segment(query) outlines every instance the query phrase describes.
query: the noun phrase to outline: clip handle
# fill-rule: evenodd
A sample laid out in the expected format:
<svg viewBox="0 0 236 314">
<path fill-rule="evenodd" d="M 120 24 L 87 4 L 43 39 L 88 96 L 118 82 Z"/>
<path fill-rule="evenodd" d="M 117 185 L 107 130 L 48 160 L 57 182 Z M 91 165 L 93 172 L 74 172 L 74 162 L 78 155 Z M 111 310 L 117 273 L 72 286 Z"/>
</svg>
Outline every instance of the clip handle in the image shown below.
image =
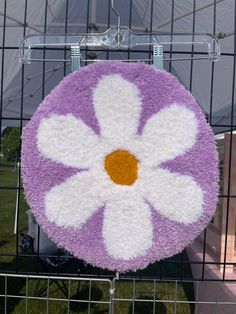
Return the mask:
<svg viewBox="0 0 236 314">
<path fill-rule="evenodd" d="M 80 46 L 78 45 L 76 46 L 71 46 L 71 71 L 74 72 L 76 70 L 80 69 L 81 64 L 79 63 L 81 62 L 80 57 L 81 59 Z"/>
<path fill-rule="evenodd" d="M 153 64 L 157 69 L 162 70 L 163 70 L 163 46 L 158 44 L 154 44 L 153 49 Z"/>
</svg>

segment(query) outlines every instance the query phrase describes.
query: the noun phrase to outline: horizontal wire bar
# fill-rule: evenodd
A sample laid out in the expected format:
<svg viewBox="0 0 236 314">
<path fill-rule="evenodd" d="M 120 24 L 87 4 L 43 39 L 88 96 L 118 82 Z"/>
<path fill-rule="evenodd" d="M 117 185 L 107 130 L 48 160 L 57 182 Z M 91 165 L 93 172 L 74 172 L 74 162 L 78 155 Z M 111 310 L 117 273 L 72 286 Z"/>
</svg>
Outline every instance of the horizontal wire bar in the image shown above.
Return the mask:
<svg viewBox="0 0 236 314">
<path fill-rule="evenodd" d="M 63 298 L 45 297 L 30 296 L 18 295 L 11 295 L 7 294 L 7 297 L 10 298 L 24 299 L 39 300 L 59 301 L 69 302 L 67 298 Z M 85 300 L 75 299 L 71 299 L 70 297 L 70 302 L 83 303 L 87 303 L 102 304 L 110 304 L 110 302 L 108 301 Z M 4 295 L 0 294 L 0 297 L 5 297 L 5 293 Z"/>
<path fill-rule="evenodd" d="M 32 118 L 28 118 L 14 117 L 6 117 L 4 116 L 0 118 L 3 120 L 17 120 L 22 121 L 20 120 L 28 121 Z M 213 127 L 225 128 L 226 127 L 230 128 L 231 127 L 231 123 L 230 125 L 228 124 L 209 124 Z M 236 128 L 236 124 L 233 124 L 232 127 L 235 128 Z"/>
<path fill-rule="evenodd" d="M 160 283 L 166 282 L 166 283 L 170 282 L 174 282 L 178 279 L 180 283 L 202 282 L 211 282 L 218 283 L 216 282 L 232 283 L 236 283 L 236 279 L 231 279 L 221 278 L 213 279 L 203 278 L 205 279 L 199 278 L 193 278 L 189 279 L 188 277 L 184 277 L 180 279 L 176 277 L 166 277 L 164 276 L 155 278 L 146 276 L 144 278 L 139 276 L 128 276 L 126 277 L 122 275 L 121 276 L 122 281 L 138 280 L 140 281 L 151 282 L 155 280 Z M 115 275 L 108 275 L 102 274 L 98 275 L 94 274 L 88 275 L 90 274 L 81 274 L 81 276 L 77 273 L 71 274 L 61 273 L 56 276 L 56 279 L 60 279 L 65 277 L 66 276 L 70 276 L 65 278 L 74 278 L 79 280 L 81 278 L 87 278 L 91 280 L 96 279 L 106 279 L 113 280 Z M 34 272 L 26 273 L 22 272 L 20 273 L 23 277 L 26 276 L 37 276 L 34 274 L 38 274 L 38 272 Z M 6 271 L 4 274 L 8 276 L 9 275 L 15 276 L 19 274 L 13 271 Z M 44 277 L 48 278 L 51 274 L 50 272 L 46 273 L 47 272 L 40 272 Z M 193 262 L 193 264 L 201 264 L 202 266 L 202 262 Z M 229 263 L 224 263 L 222 264 L 226 265 Z M 40 276 L 42 275 L 37 275 Z"/>
<path fill-rule="evenodd" d="M 172 283 L 176 281 L 183 283 L 200 282 L 212 282 L 216 283 L 218 282 L 223 283 L 221 282 L 228 283 L 236 283 L 236 279 L 214 279 L 204 278 L 204 280 L 200 278 L 187 278 L 187 277 L 182 279 L 171 277 L 165 278 L 160 278 L 149 277 L 147 276 L 143 278 L 142 276 L 141 278 L 138 276 L 128 276 L 126 277 L 122 275 L 120 275 L 120 281 L 127 281 L 138 280 L 142 282 L 151 282 L 154 280 L 158 283 Z M 201 264 L 202 266 L 202 262 L 198 264 Z"/>
<path fill-rule="evenodd" d="M 32 118 L 28 118 L 14 117 L 6 117 L 4 116 L 0 118 L 3 120 L 11 120 L 22 121 L 20 120 L 24 121 L 28 121 Z M 209 124 L 213 127 L 225 128 L 226 127 L 230 128 L 231 126 L 231 123 L 230 125 L 228 124 Z M 236 124 L 234 125 L 232 125 L 233 128 L 236 128 Z"/>
<path fill-rule="evenodd" d="M 47 254 L 49 255 L 43 254 L 42 255 L 40 254 L 38 255 L 37 253 L 27 254 L 22 253 L 24 254 L 19 254 L 20 257 L 31 257 L 36 258 L 34 257 L 45 258 L 56 258 L 54 257 L 58 258 L 58 255 L 53 255 Z M 67 259 L 65 260 L 70 259 L 76 259 L 76 260 L 78 259 L 71 255 L 66 256 L 68 255 L 60 255 L 60 259 Z M 15 254 L 4 254 L 2 255 L 0 252 L 0 256 L 11 256 L 15 256 Z"/>
<path fill-rule="evenodd" d="M 12 186 L 0 186 L 0 190 L 1 189 L 5 190 L 3 189 L 7 190 L 23 190 L 23 187 L 19 187 L 15 186 L 11 187 Z"/>
<path fill-rule="evenodd" d="M 197 60 L 205 60 L 210 59 L 207 57 L 191 57 L 187 58 L 163 58 L 163 61 L 180 61 Z M 28 61 L 32 62 L 71 62 L 71 59 L 35 59 L 33 58 Z M 150 62 L 154 59 L 114 59 L 111 61 L 118 61 L 122 60 L 124 62 Z M 104 61 L 104 59 L 83 59 L 80 61 L 85 62 L 97 62 Z"/>
<path fill-rule="evenodd" d="M 110 279 L 102 278 L 98 279 L 96 278 L 78 277 L 67 277 L 63 276 L 57 277 L 59 276 L 55 276 L 33 275 L 15 274 L 7 274 L 7 277 L 21 278 L 36 279 L 48 279 L 57 280 L 59 277 L 61 281 L 62 280 L 69 280 L 69 279 L 73 281 L 89 281 L 102 282 L 106 282 L 111 284 L 111 280 Z M 6 275 L 6 273 L 0 273 L 0 277 L 5 277 Z"/>
<path fill-rule="evenodd" d="M 55 255 L 35 254 L 19 254 L 19 257 L 28 257 L 41 259 L 44 258 L 54 258 L 58 256 L 56 255 Z M 185 260 L 187 261 L 177 260 L 165 260 L 164 262 L 167 264 L 176 264 L 180 263 L 189 264 L 195 264 L 199 265 L 200 263 L 202 266 L 202 261 L 193 261 Z M 229 265 L 236 266 L 236 262 L 207 262 L 206 260 L 205 264 L 210 265 Z M 0 253 L 0 256 L 5 257 L 15 257 L 15 254 L 11 253 Z M 60 255 L 60 259 L 73 259 L 78 260 L 75 257 L 71 255 L 71 256 Z M 36 272 L 30 273 L 31 272 L 21 273 L 23 274 L 33 274 Z M 79 276 L 88 276 L 88 274 L 84 273 L 86 274 L 80 274 Z M 153 277 L 146 277 L 144 278 L 151 279 L 155 277 Z M 16 273 L 13 271 L 8 272 L 14 274 Z M 125 276 L 121 278 L 130 278 L 127 276 Z M 139 276 L 135 277 L 130 277 L 133 278 L 139 278 Z M 113 278 L 112 274 L 111 276 L 108 276 Z M 91 275 L 94 276 L 94 275 L 95 274 Z M 44 273 L 47 274 L 49 273 Z M 77 274 L 75 275 L 78 276 Z M 1 273 L 0 275 L 1 277 Z"/>
<path fill-rule="evenodd" d="M 134 301 L 137 302 L 147 302 L 154 303 L 152 302 L 159 303 L 168 303 L 189 304 L 197 304 L 195 303 L 202 304 L 207 304 L 232 305 L 236 305 L 236 300 L 235 302 L 225 301 L 197 301 L 183 300 L 179 300 L 153 299 L 139 299 L 135 298 L 130 299 L 124 298 L 116 298 L 112 299 L 115 301 L 130 302 Z M 68 302 L 68 298 L 40 297 L 34 296 L 14 295 L 6 294 L 8 295 L 2 294 L 0 294 L 0 297 L 4 297 L 6 296 L 9 298 L 26 299 L 37 300 L 60 301 L 64 302 Z M 71 299 L 70 297 L 70 302 L 81 303 L 105 304 L 110 304 L 110 301 L 89 300 Z"/>
<path fill-rule="evenodd" d="M 161 303 L 170 303 L 187 304 L 197 304 L 195 303 L 202 304 L 212 304 L 229 305 L 234 305 L 236 304 L 236 300 L 235 302 L 231 302 L 227 301 L 226 302 L 222 301 L 198 301 L 180 300 L 171 300 L 159 299 L 154 301 L 153 299 L 124 299 L 114 298 L 114 301 L 131 302 L 133 301 L 138 302 L 147 302 L 154 303 L 152 302 Z"/>
<path fill-rule="evenodd" d="M 7 120 L 22 121 L 29 121 L 30 119 L 31 118 L 27 118 L 15 117 L 1 117 L 2 120 Z"/>
<path fill-rule="evenodd" d="M 70 51 L 70 48 L 66 48 L 48 47 L 35 47 L 31 49 L 34 50 L 42 50 L 42 51 L 47 50 L 66 51 L 64 50 Z M 5 47 L 0 47 L 0 50 L 17 50 L 20 48 L 17 46 L 3 46 Z M 174 51 L 171 51 L 172 54 L 192 54 L 192 52 L 190 51 L 172 50 Z M 134 49 L 130 48 L 130 52 L 144 53 L 148 53 L 149 52 L 147 48 L 147 50 L 138 49 Z M 87 51 L 90 52 L 107 52 L 107 49 L 94 49 L 88 48 Z M 220 56 L 234 56 L 234 53 L 228 52 L 221 52 Z M 108 50 L 111 52 L 127 52 L 127 49 L 115 49 L 113 50 Z M 200 52 L 194 51 L 194 54 L 206 55 L 209 53 L 205 52 Z M 164 53 L 170 53 L 170 51 L 171 50 L 164 50 Z M 85 49 L 81 48 L 81 52 L 86 51 Z"/>
<path fill-rule="evenodd" d="M 209 124 L 213 127 L 223 127 L 226 128 L 224 127 L 232 128 L 230 127 L 235 128 L 236 126 L 236 125 L 232 124 L 234 125 L 222 124 Z M 230 117 L 226 117 L 224 118 L 228 118 Z M 214 119 L 214 114 L 213 117 Z"/>
</svg>

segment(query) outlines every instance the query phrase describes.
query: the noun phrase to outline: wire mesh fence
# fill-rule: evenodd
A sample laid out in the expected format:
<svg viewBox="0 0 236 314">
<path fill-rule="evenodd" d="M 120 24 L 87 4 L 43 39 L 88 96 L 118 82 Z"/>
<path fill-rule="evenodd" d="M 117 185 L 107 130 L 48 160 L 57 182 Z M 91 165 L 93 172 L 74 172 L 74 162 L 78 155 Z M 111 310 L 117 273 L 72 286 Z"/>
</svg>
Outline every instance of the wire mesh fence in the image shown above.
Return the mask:
<svg viewBox="0 0 236 314">
<path fill-rule="evenodd" d="M 0 302 L 3 313 L 10 313 L 18 304 L 18 311 L 21 313 L 107 313 L 172 313 L 193 313 L 194 308 L 197 313 L 205 313 L 206 311 L 210 313 L 233 313 L 236 302 L 225 298 L 227 287 L 222 286 L 222 282 L 202 282 L 198 281 L 194 282 L 196 293 L 186 297 L 183 290 L 190 291 L 189 286 L 193 283 L 189 281 L 163 281 L 151 279 L 152 280 L 121 279 L 84 278 L 49 276 L 6 274 L 0 274 L 1 287 L 0 296 Z M 204 284 L 212 292 L 199 301 L 198 297 Z M 236 288 L 235 283 L 230 283 L 232 289 Z"/>
<path fill-rule="evenodd" d="M 100 5 L 105 8 L 102 12 L 102 20 L 95 21 L 96 3 L 90 0 L 83 1 L 59 0 L 62 10 L 58 11 L 53 1 L 45 0 L 38 1 L 38 14 L 32 15 L 31 12 L 36 10 L 36 1 L 21 1 L 18 18 L 13 18 L 11 12 L 14 1 L 4 0 L 1 4 L 0 23 L 1 27 L 0 44 L 1 72 L 0 97 L 1 156 L 0 169 L 0 269 L 1 273 L 0 278 L 0 304 L 1 312 L 10 313 L 15 309 L 20 299 L 20 313 L 34 313 L 38 306 L 40 312 L 52 313 L 53 304 L 57 302 L 68 312 L 105 313 L 112 311 L 119 313 L 185 313 L 185 304 L 187 313 L 204 313 L 207 305 L 210 313 L 236 313 L 234 298 L 236 275 L 235 271 L 236 225 L 234 180 L 235 158 L 235 87 L 236 41 L 235 37 L 236 19 L 236 6 L 234 1 L 210 1 L 206 4 L 200 4 L 195 0 L 191 0 L 191 10 L 185 14 L 180 14 L 176 0 L 168 1 L 166 29 L 173 32 L 182 18 L 191 19 L 191 32 L 196 32 L 199 24 L 198 17 L 200 12 L 206 12 L 211 22 L 211 28 L 206 31 L 216 34 L 217 24 L 221 17 L 221 5 L 231 5 L 233 32 L 220 35 L 234 43 L 230 51 L 222 50 L 221 61 L 217 64 L 199 60 L 207 70 L 206 89 L 196 77 L 200 67 L 197 61 L 178 61 L 178 65 L 171 60 L 180 57 L 198 57 L 205 54 L 193 47 L 189 50 L 184 47 L 174 50 L 170 47 L 164 53 L 170 60 L 165 63 L 165 69 L 177 75 L 181 65 L 185 62 L 185 78 L 179 77 L 194 96 L 202 87 L 208 100 L 206 115 L 209 122 L 218 136 L 216 140 L 219 148 L 220 164 L 220 189 L 219 202 L 215 218 L 199 238 L 186 250 L 176 256 L 157 263 L 135 273 L 123 274 L 115 284 L 115 291 L 112 295 L 115 273 L 106 271 L 92 267 L 59 250 L 54 254 L 41 250 L 42 232 L 38 226 L 34 243 L 25 237 L 29 232 L 29 218 L 26 212 L 29 208 L 24 199 L 20 165 L 20 137 L 23 127 L 31 117 L 40 102 L 61 79 L 71 71 L 68 62 L 36 62 L 29 65 L 18 65 L 18 46 L 22 38 L 33 33 L 76 33 L 104 31 L 116 22 L 112 13 L 110 0 L 103 0 Z M 125 2 L 123 24 L 131 29 L 151 31 L 155 29 L 158 21 L 157 17 L 160 13 L 159 2 L 154 0 L 144 1 L 145 5 L 144 15 L 137 20 L 139 1 L 130 0 Z M 135 49 L 111 51 L 100 49 L 81 49 L 83 59 L 85 67 L 89 60 L 115 59 L 150 62 L 152 55 L 151 48 Z M 43 58 L 66 59 L 69 53 L 68 49 L 64 49 L 56 48 L 39 48 L 34 50 L 35 58 Z M 223 91 L 227 99 L 232 99 L 223 113 L 215 108 L 218 85 L 215 83 L 221 75 L 228 84 Z M 4 156 L 4 131 L 10 128 L 14 129 L 17 148 L 9 161 Z M 208 297 L 202 291 L 214 291 Z M 118 6 L 124 6 L 121 0 Z"/>
</svg>

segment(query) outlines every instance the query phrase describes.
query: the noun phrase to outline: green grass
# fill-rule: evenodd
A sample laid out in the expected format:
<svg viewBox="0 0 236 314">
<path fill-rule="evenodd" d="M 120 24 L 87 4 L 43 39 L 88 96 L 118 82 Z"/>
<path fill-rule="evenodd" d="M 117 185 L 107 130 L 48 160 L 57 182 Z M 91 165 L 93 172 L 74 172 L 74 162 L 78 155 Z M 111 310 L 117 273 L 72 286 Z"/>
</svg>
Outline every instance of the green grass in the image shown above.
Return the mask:
<svg viewBox="0 0 236 314">
<path fill-rule="evenodd" d="M 156 304 L 156 313 L 167 314 L 174 312 L 174 304 L 161 301 L 163 300 L 170 301 L 175 299 L 175 294 L 176 290 L 175 282 L 165 282 L 169 278 L 192 278 L 191 270 L 189 264 L 181 264 L 181 255 L 177 255 L 172 258 L 168 259 L 168 263 L 156 263 L 150 266 L 142 272 L 142 277 L 151 278 L 157 278 L 162 275 L 164 279 L 162 281 L 158 281 L 154 287 L 153 280 L 135 281 L 135 289 L 133 289 L 133 281 L 122 279 L 116 283 L 116 289 L 115 298 L 122 299 L 140 299 L 151 300 L 146 302 L 118 301 L 115 302 L 115 313 L 122 314 L 128 314 L 132 313 L 133 305 L 137 314 L 146 314 L 153 313 L 153 298 L 155 293 L 156 300 L 160 300 Z M 21 257 L 19 252 L 19 256 L 16 260 L 16 245 L 17 237 L 13 234 L 16 202 L 16 190 L 10 189 L 0 189 L 0 272 L 14 272 L 17 266 L 18 272 L 29 272 L 33 273 L 45 271 L 40 262 L 36 257 Z M 68 301 L 51 301 L 47 302 L 43 300 L 30 300 L 26 301 L 19 296 L 26 296 L 26 278 L 13 278 L 8 280 L 7 289 L 9 294 L 18 296 L 18 298 L 7 298 L 7 313 L 12 313 L 23 314 L 27 305 L 29 314 L 45 313 L 48 305 L 48 312 L 53 314 L 68 313 Z M 92 283 L 90 291 L 89 283 L 83 282 L 78 283 L 71 281 L 70 298 L 77 301 L 82 300 L 88 300 L 90 292 L 91 294 L 91 300 L 95 302 L 90 304 L 91 308 L 91 313 L 97 314 L 108 313 L 108 305 L 96 303 L 96 301 L 109 301 L 109 288 L 107 284 L 103 283 Z M 193 306 L 187 303 L 194 300 L 193 285 L 190 283 L 178 283 L 177 290 L 177 299 L 186 302 L 177 306 L 176 313 L 183 314 L 190 314 L 194 312 Z M 9 163 L 4 160 L 0 160 L 0 186 L 17 187 L 17 170 L 14 169 L 14 165 Z M 24 199 L 23 192 L 21 192 L 19 202 L 19 232 L 27 232 L 27 218 L 26 211 L 28 207 Z M 48 283 L 44 280 L 30 279 L 28 283 L 28 294 L 32 297 L 38 296 L 39 290 Z M 70 301 L 70 313 L 88 313 L 88 303 L 76 302 Z M 50 285 L 49 298 L 66 298 L 54 282 Z M 65 273 L 77 273 L 77 268 L 81 266 L 80 262 L 75 260 L 68 265 L 63 271 Z M 89 268 L 85 270 L 91 274 L 106 274 L 108 273 L 94 268 Z M 4 278 L 0 278 L 0 295 L 5 293 L 5 287 Z M 4 313 L 4 298 L 0 298 L 0 313 Z M 140 272 L 127 274 L 130 276 L 138 276 Z M 5 254 L 12 254 L 12 256 L 1 256 Z M 184 260 L 187 260 L 187 255 L 184 253 Z M 46 291 L 42 296 L 46 297 Z"/>
<path fill-rule="evenodd" d="M 16 206 L 16 201 L 17 189 L 0 189 L 0 213 L 1 217 L 0 222 L 0 254 L 16 254 L 16 235 L 14 235 L 15 210 Z M 0 187 L 6 187 L 17 188 L 18 170 L 14 168 L 14 164 L 8 163 L 4 160 L 0 160 Z M 27 230 L 27 220 L 26 211 L 28 207 L 24 199 L 23 193 L 21 190 L 19 200 L 19 206 L 20 212 L 18 226 L 19 233 Z M 4 257 L 1 257 L 0 262 L 1 263 L 5 262 Z M 9 265 L 9 258 L 5 259 Z"/>
</svg>

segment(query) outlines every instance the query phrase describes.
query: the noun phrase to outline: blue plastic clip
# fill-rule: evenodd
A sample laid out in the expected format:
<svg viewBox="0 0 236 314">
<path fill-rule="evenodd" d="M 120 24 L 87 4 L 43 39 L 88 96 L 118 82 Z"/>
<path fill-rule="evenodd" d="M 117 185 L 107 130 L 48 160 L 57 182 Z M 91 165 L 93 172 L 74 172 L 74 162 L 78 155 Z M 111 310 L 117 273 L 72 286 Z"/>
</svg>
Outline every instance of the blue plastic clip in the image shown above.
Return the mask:
<svg viewBox="0 0 236 314">
<path fill-rule="evenodd" d="M 78 46 L 71 46 L 71 70 L 72 72 L 78 69 L 80 69 L 81 64 L 80 63 L 81 54 L 80 53 L 80 46 L 76 45 Z"/>
<path fill-rule="evenodd" d="M 158 44 L 155 44 L 153 47 L 153 64 L 157 69 L 162 70 L 163 68 L 163 46 Z"/>
</svg>

